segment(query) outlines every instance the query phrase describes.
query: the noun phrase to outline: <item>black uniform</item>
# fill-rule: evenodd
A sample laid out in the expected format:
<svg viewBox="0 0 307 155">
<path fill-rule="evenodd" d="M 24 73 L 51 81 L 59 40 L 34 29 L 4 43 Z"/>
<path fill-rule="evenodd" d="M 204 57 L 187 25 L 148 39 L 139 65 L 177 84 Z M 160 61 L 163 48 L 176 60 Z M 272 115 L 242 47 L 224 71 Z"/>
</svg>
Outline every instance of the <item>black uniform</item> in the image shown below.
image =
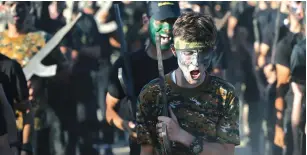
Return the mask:
<svg viewBox="0 0 307 155">
<path fill-rule="evenodd" d="M 301 153 L 303 153 L 300 155 L 305 155 L 306 153 L 306 136 L 305 132 L 306 118 L 306 39 L 305 39 L 296 44 L 292 52 L 291 57 L 290 63 L 291 75 L 291 81 L 296 82 L 299 86 L 302 91 L 303 95 L 302 105 L 301 108 L 302 110 L 300 116 L 301 114 L 301 121 L 299 127 L 300 127 L 298 131 L 297 131 L 300 137 L 298 144 L 300 144 Z"/>
<path fill-rule="evenodd" d="M 286 154 L 288 155 L 292 154 L 293 149 L 293 145 L 291 121 L 292 108 L 293 98 L 294 98 L 292 90 L 290 87 L 290 83 L 286 83 L 288 84 L 281 85 L 277 90 L 277 95 L 279 95 L 275 97 L 281 97 L 284 99 L 285 103 L 284 116 L 283 127 L 285 130 L 286 138 L 285 142 L 287 146 Z M 291 57 L 292 49 L 293 51 L 295 45 L 300 42 L 303 38 L 302 34 L 298 33 L 293 33 L 289 31 L 288 32 L 279 42 L 278 41 L 276 52 L 275 63 L 281 65 L 290 69 L 291 68 L 290 63 L 291 65 Z"/>
<path fill-rule="evenodd" d="M 234 36 L 230 41 L 231 50 L 231 54 L 228 55 L 227 60 L 228 67 L 226 71 L 226 80 L 230 81 L 234 85 L 235 85 L 237 90 L 240 95 L 243 104 L 248 104 L 249 107 L 248 120 L 250 131 L 250 141 L 252 148 L 252 152 L 257 154 L 259 150 L 259 136 L 261 125 L 261 115 L 259 115 L 260 109 L 259 103 L 260 99 L 260 94 L 258 86 L 256 82 L 256 75 L 254 67 L 253 62 L 254 53 L 253 46 L 255 39 L 253 28 L 253 15 L 256 8 L 247 4 L 247 2 L 238 2 L 233 10 L 231 10 L 232 16 L 234 16 L 238 21 L 235 29 Z M 243 84 L 245 86 L 245 90 L 242 89 Z"/>
<path fill-rule="evenodd" d="M 4 108 L 2 107 L 4 107 L 2 102 L 2 98 L 6 97 L 4 96 L 0 96 L 1 100 L 0 101 L 0 136 L 2 136 L 7 133 L 7 125 L 4 115 L 4 110 L 3 112 Z M 1 93 L 1 94 L 5 94 L 3 93 L 5 92 Z"/>
<path fill-rule="evenodd" d="M 153 59 L 149 57 L 144 49 L 140 49 L 139 51 L 131 53 L 128 58 L 131 60 L 131 67 L 132 75 L 134 86 L 135 97 L 138 95 L 144 85 L 145 85 L 152 80 L 158 77 L 159 76 L 158 67 L 158 61 Z M 122 85 L 119 79 L 118 74 L 119 68 L 123 68 L 124 71 L 123 63 L 123 59 L 119 58 L 115 63 L 111 70 L 110 81 L 108 87 L 108 91 L 110 95 L 116 98 L 120 99 L 124 101 L 128 100 L 124 100 L 127 96 L 124 91 L 122 87 Z M 163 61 L 165 74 L 166 74 L 175 69 L 178 67 L 177 60 L 174 56 L 170 58 Z M 140 148 L 134 139 L 130 144 L 130 154 L 134 155 L 135 154 L 139 154 Z M 121 102 L 121 106 L 125 106 L 126 102 Z M 135 108 L 132 109 L 134 115 L 136 111 L 136 109 Z M 129 118 L 124 118 L 125 120 Z M 137 103 L 133 103 L 131 104 L 135 104 Z M 136 120 L 131 120 L 134 121 Z"/>
<path fill-rule="evenodd" d="M 76 24 L 72 31 L 71 38 L 68 43 L 69 46 L 78 51 L 78 56 L 77 60 L 72 61 L 72 67 L 70 79 L 70 87 L 71 99 L 74 106 L 76 104 L 79 128 L 77 128 L 78 132 L 84 141 L 80 145 L 81 154 L 99 154 L 92 146 L 94 142 L 93 134 L 97 134 L 100 128 L 96 113 L 99 107 L 103 112 L 105 109 L 105 98 L 108 79 L 108 74 L 111 63 L 110 62 L 110 58 L 111 48 L 109 43 L 108 36 L 100 34 L 97 27 L 97 24 L 93 16 L 88 14 L 83 13 L 83 14 Z M 106 121 L 104 119 L 102 128 L 104 137 L 104 142 L 109 144 L 111 140 L 106 142 L 105 137 L 110 135 Z"/>
</svg>

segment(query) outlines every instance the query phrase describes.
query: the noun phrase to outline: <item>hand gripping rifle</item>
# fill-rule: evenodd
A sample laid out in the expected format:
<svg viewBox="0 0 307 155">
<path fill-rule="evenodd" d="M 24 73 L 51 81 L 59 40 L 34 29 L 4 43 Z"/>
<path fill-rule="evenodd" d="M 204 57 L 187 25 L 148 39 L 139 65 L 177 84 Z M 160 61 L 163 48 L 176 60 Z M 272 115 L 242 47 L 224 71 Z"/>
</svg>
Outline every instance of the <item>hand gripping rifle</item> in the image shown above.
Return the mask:
<svg viewBox="0 0 307 155">
<path fill-rule="evenodd" d="M 160 35 L 157 31 L 156 36 L 156 46 L 158 63 L 159 77 L 159 82 L 161 93 L 161 100 L 159 99 L 158 101 L 162 102 L 163 106 L 162 112 L 162 116 L 166 116 L 169 117 L 169 115 L 167 99 L 165 87 L 165 79 L 163 63 L 161 50 L 160 48 L 161 40 Z M 164 155 L 171 155 L 171 147 L 170 142 L 168 138 L 167 132 L 167 128 L 166 124 L 163 124 L 162 127 L 163 148 Z"/>
</svg>

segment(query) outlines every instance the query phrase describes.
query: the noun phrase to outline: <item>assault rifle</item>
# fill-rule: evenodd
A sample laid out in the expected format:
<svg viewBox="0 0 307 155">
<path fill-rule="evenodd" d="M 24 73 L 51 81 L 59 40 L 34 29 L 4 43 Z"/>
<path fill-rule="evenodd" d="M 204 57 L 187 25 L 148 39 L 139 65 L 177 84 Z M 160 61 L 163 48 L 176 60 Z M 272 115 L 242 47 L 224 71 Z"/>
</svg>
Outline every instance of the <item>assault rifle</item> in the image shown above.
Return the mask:
<svg viewBox="0 0 307 155">
<path fill-rule="evenodd" d="M 123 25 L 120 13 L 119 4 L 114 4 L 115 11 L 116 17 L 116 22 L 118 26 L 118 30 L 120 38 L 121 50 L 120 48 L 121 55 L 123 59 L 124 64 L 123 68 L 119 68 L 118 75 L 122 88 L 129 98 L 130 98 L 131 102 L 132 103 L 128 104 L 129 112 L 132 116 L 133 118 L 131 119 L 135 120 L 136 118 L 136 111 L 134 111 L 136 108 L 136 96 L 134 90 L 133 78 L 132 75 L 130 63 L 129 54 L 127 50 L 127 47 L 123 30 Z M 131 136 L 133 132 L 132 130 L 129 126 L 128 124 L 123 123 L 124 128 L 128 131 Z"/>
<path fill-rule="evenodd" d="M 165 87 L 165 79 L 163 63 L 161 49 L 160 50 L 161 39 L 160 35 L 157 31 L 156 36 L 156 46 L 158 63 L 159 77 L 159 82 L 161 95 L 161 99 L 162 100 L 158 99 L 158 102 L 162 102 L 163 106 L 164 104 L 162 111 L 162 116 L 166 116 L 169 117 L 169 115 L 167 99 Z M 170 142 L 168 138 L 167 131 L 167 127 L 164 123 L 162 126 L 162 131 L 163 145 L 162 147 L 165 155 L 171 155 L 171 147 Z"/>
</svg>

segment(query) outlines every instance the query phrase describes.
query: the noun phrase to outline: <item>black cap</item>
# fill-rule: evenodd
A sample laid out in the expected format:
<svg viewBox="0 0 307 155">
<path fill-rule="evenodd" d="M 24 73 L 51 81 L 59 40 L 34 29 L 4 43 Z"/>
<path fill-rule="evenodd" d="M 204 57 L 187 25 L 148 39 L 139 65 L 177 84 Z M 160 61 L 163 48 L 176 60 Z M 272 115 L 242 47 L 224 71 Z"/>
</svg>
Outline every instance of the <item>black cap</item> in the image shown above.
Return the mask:
<svg viewBox="0 0 307 155">
<path fill-rule="evenodd" d="M 211 2 L 205 1 L 188 1 L 188 3 L 194 5 L 192 4 L 203 6 L 204 5 L 208 5 L 209 7 Z"/>
<path fill-rule="evenodd" d="M 180 16 L 180 12 L 179 3 L 174 1 L 151 1 L 147 2 L 147 11 L 148 9 L 147 15 L 154 18 L 156 20 L 163 20 L 169 18 L 176 18 Z"/>
<path fill-rule="evenodd" d="M 31 5 L 31 1 L 17 1 L 19 4 L 24 4 L 28 6 L 30 6 Z M 12 4 L 16 2 L 16 1 L 4 1 L 3 4 L 5 3 L 8 4 Z"/>
</svg>

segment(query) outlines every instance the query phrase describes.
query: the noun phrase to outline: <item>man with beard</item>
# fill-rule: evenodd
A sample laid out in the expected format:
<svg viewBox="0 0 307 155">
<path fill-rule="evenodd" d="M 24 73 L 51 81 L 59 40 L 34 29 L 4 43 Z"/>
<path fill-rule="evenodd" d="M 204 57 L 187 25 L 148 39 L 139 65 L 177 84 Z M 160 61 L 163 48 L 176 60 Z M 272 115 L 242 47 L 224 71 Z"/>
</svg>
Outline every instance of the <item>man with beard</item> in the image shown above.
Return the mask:
<svg viewBox="0 0 307 155">
<path fill-rule="evenodd" d="M 46 43 L 50 36 L 41 31 L 34 31 L 33 23 L 31 23 L 30 6 L 30 2 L 5 2 L 4 6 L 8 17 L 8 29 L 1 33 L 0 34 L 0 52 L 10 58 L 16 60 L 23 68 L 30 60 Z M 31 85 L 30 94 L 36 95 L 31 99 L 34 104 L 33 108 L 35 115 L 35 121 L 34 126 L 35 134 L 37 134 L 37 145 L 36 150 L 38 154 L 44 154 L 48 155 L 50 152 L 49 139 L 59 139 L 59 133 L 52 128 L 59 125 L 58 121 L 53 112 L 47 105 L 47 101 L 45 95 L 47 78 L 41 78 L 37 76 L 33 76 L 29 83 Z M 22 154 L 29 154 L 33 152 L 32 144 L 31 144 L 33 133 L 31 133 L 31 126 L 27 120 L 23 119 L 24 112 L 16 111 L 17 117 L 17 126 L 18 130 L 23 132 L 21 139 L 23 144 L 22 149 Z M 51 64 L 63 58 L 60 52 L 52 52 L 42 63 L 46 65 Z M 46 136 L 50 133 L 54 135 L 46 140 Z M 51 132 L 49 129 L 47 126 L 51 127 Z M 56 146 L 60 146 L 58 142 Z"/>
<path fill-rule="evenodd" d="M 155 44 L 156 44 L 155 37 L 156 32 L 159 32 L 162 37 L 161 42 L 161 48 L 165 73 L 169 72 L 177 67 L 176 58 L 172 54 L 170 47 L 172 43 L 173 39 L 171 32 L 172 32 L 172 26 L 177 17 L 180 15 L 180 10 L 179 6 L 177 2 L 148 2 L 147 6 L 148 11 L 149 23 L 148 27 L 149 35 L 149 39 L 145 49 L 143 48 L 137 51 L 130 54 L 128 58 L 131 60 L 132 81 L 134 89 L 135 95 L 139 93 L 144 85 L 153 79 L 159 76 L 158 69 L 157 71 L 158 66 L 156 49 Z M 120 68 L 124 68 L 123 66 L 124 64 L 122 56 L 114 65 L 111 71 L 110 80 L 111 80 L 108 87 L 108 92 L 106 98 L 107 109 L 106 116 L 109 123 L 114 125 L 118 128 L 122 130 L 133 130 L 135 126 L 133 118 L 129 119 L 120 117 L 115 108 L 119 105 L 120 100 L 125 108 L 129 108 L 127 101 L 132 98 L 136 98 L 136 96 L 129 96 L 125 93 L 126 89 L 122 87 L 126 85 L 122 81 L 123 81 L 118 73 Z M 134 131 L 131 136 L 135 138 L 130 139 L 130 154 L 133 155 L 139 154 L 140 149 L 135 140 L 136 134 Z M 132 109 L 132 114 L 130 115 L 135 115 L 136 109 Z M 131 107 L 135 107 L 136 103 L 131 103 Z M 127 72 L 124 69 L 123 73 Z"/>
<path fill-rule="evenodd" d="M 171 48 L 173 53 L 177 58 L 179 68 L 165 75 L 165 86 L 167 101 L 166 103 L 162 103 L 160 99 L 161 95 L 159 83 L 159 79 L 153 80 L 144 87 L 140 93 L 138 100 L 137 125 L 138 143 L 141 144 L 141 155 L 164 154 L 162 150 L 162 136 L 166 134 L 170 141 L 172 154 L 188 155 L 193 154 L 205 155 L 212 154 L 219 155 L 234 154 L 235 145 L 240 145 L 239 130 L 239 103 L 233 86 L 226 81 L 217 77 L 208 74 L 207 70 L 211 63 L 216 43 L 217 31 L 213 19 L 209 16 L 197 13 L 187 13 L 181 15 L 176 21 L 173 26 L 174 46 Z M 167 103 L 170 117 L 162 116 L 162 109 Z M 164 124 L 167 129 L 166 133 L 161 131 Z"/>
</svg>

